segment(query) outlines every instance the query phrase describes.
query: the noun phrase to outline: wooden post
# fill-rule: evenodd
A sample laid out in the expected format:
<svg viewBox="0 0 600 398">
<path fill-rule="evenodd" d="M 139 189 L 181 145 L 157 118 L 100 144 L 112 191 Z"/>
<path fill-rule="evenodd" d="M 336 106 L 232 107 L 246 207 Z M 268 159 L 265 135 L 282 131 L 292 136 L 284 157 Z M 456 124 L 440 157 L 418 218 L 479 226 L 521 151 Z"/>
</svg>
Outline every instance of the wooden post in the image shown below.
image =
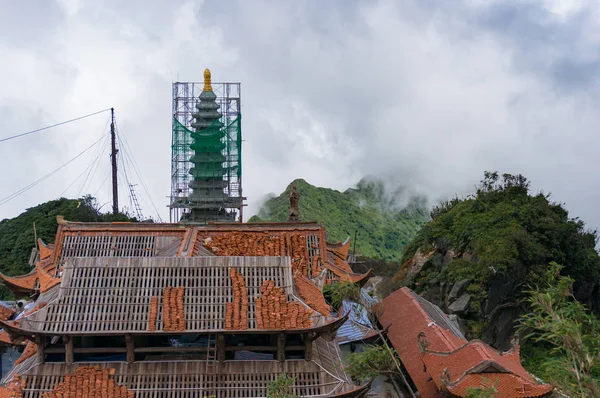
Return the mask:
<svg viewBox="0 0 600 398">
<path fill-rule="evenodd" d="M 304 335 L 305 353 L 305 360 L 309 361 L 312 360 L 313 354 L 313 344 L 312 333 L 307 333 Z"/>
<path fill-rule="evenodd" d="M 73 341 L 72 337 L 68 335 L 63 336 L 63 338 L 65 345 L 65 361 L 67 365 L 72 365 L 74 362 L 74 358 Z"/>
<path fill-rule="evenodd" d="M 45 340 L 45 336 L 36 335 L 35 337 L 35 341 L 37 345 L 37 351 L 38 363 L 40 364 L 44 364 L 45 360 L 45 351 L 44 353 L 46 338 Z"/>
<path fill-rule="evenodd" d="M 217 357 L 216 359 L 220 362 L 224 362 L 225 360 L 225 336 L 222 334 L 218 334 L 216 343 Z"/>
<path fill-rule="evenodd" d="M 135 360 L 135 346 L 134 341 L 132 335 L 128 334 L 125 336 L 127 352 L 126 359 L 128 363 L 129 364 L 133 364 Z"/>
<path fill-rule="evenodd" d="M 285 362 L 285 352 L 286 336 L 283 332 L 278 334 L 277 345 L 277 360 L 281 362 Z"/>
</svg>

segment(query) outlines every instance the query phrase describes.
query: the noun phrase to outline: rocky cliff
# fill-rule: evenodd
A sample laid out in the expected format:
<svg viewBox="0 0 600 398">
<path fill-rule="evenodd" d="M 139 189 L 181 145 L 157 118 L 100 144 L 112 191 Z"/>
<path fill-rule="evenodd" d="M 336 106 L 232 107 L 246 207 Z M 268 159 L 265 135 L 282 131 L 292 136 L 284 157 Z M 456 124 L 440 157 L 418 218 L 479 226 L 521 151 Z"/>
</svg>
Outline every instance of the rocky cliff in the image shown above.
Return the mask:
<svg viewBox="0 0 600 398">
<path fill-rule="evenodd" d="M 569 218 L 568 213 L 561 205 L 551 202 L 546 194 L 530 195 L 528 181 L 522 176 L 505 175 L 501 177 L 494 173 L 487 173 L 475 195 L 462 199 L 454 199 L 433 209 L 432 219 L 406 248 L 402 261 L 402 266 L 395 278 L 413 289 L 451 314 L 471 338 L 479 338 L 496 347 L 504 349 L 509 348 L 518 316 L 527 309 L 523 302 L 524 291 L 533 286 L 552 261 L 563 264 L 565 273 L 576 279 L 575 292 L 577 299 L 585 303 L 597 313 L 600 308 L 599 289 L 600 275 L 600 258 L 595 250 L 596 234 L 585 229 L 583 222 Z"/>
</svg>

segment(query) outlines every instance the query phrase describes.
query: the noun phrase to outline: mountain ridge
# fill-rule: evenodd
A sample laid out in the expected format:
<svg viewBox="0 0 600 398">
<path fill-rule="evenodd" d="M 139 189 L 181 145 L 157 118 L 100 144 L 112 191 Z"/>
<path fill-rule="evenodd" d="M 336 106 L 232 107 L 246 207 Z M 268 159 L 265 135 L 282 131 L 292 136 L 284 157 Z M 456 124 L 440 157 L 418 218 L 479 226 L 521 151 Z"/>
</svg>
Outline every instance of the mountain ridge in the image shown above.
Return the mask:
<svg viewBox="0 0 600 398">
<path fill-rule="evenodd" d="M 404 246 L 409 243 L 429 217 L 424 198 L 416 196 L 406 197 L 405 190 L 401 187 L 390 192 L 382 181 L 373 177 L 360 179 L 355 187 L 351 187 L 342 192 L 334 189 L 314 186 L 303 179 L 294 179 L 280 195 L 270 197 L 261 207 L 257 214 L 249 219 L 249 222 L 272 221 L 286 221 L 288 217 L 291 186 L 295 183 L 300 196 L 299 206 L 301 221 L 316 221 L 324 224 L 327 228 L 329 241 L 341 242 L 357 233 L 356 254 L 362 256 L 390 261 L 400 261 Z"/>
</svg>

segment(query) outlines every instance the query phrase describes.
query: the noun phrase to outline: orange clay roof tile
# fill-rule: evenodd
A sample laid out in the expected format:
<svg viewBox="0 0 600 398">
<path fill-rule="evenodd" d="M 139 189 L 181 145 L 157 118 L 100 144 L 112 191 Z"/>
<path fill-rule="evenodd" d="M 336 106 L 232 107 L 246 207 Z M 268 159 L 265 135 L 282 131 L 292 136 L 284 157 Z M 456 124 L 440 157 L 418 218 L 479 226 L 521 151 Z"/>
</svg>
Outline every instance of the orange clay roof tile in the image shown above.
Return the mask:
<svg viewBox="0 0 600 398">
<path fill-rule="evenodd" d="M 29 342 L 25 348 L 23 352 L 20 357 L 16 359 L 14 365 L 17 365 L 23 362 L 37 353 L 37 346 L 34 342 Z"/>
<path fill-rule="evenodd" d="M 277 330 L 296 329 L 311 328 L 312 322 L 310 318 L 312 311 L 299 302 L 288 302 L 284 291 L 281 287 L 275 286 L 274 280 L 264 280 L 261 289 L 261 296 L 255 299 L 257 324 L 257 329 L 273 329 Z"/>
<path fill-rule="evenodd" d="M 42 261 L 47 259 L 51 257 L 54 253 L 54 245 L 47 245 L 40 239 L 38 239 L 38 247 L 40 258 Z"/>
<path fill-rule="evenodd" d="M 498 378 L 502 392 L 500 396 L 509 398 L 534 397 L 542 396 L 552 391 L 552 386 L 545 384 L 538 384 L 533 378 L 521 365 L 518 349 L 504 353 L 500 353 L 484 343 L 476 340 L 469 342 L 461 336 L 435 322 L 424 309 L 411 290 L 407 288 L 401 288 L 383 300 L 383 313 L 378 316 L 383 327 L 389 327 L 388 336 L 396 350 L 422 397 L 434 397 L 442 390 L 446 390 L 457 396 L 463 396 L 469 387 L 477 387 L 481 385 L 481 373 L 486 371 L 485 376 L 492 380 Z"/>
<path fill-rule="evenodd" d="M 344 243 L 334 244 L 327 244 L 327 250 L 334 254 L 341 259 L 345 261 L 348 259 L 349 252 L 350 246 L 350 239 L 347 239 Z"/>
<path fill-rule="evenodd" d="M 39 262 L 35 264 L 35 267 L 39 281 L 40 291 L 45 292 L 51 288 L 57 285 L 61 282 L 61 278 L 56 278 L 54 277 L 44 269 L 42 263 Z"/>
<path fill-rule="evenodd" d="M 12 379 L 4 385 L 0 387 L 0 398 L 23 398 L 23 390 L 25 386 L 25 382 L 23 378 L 22 380 L 19 375 L 14 375 Z"/>
<path fill-rule="evenodd" d="M 126 386 L 120 386 L 115 383 L 114 379 L 115 369 L 102 369 L 98 366 L 84 366 L 76 369 L 74 373 L 65 375 L 64 381 L 55 386 L 52 392 L 44 393 L 43 398 L 103 398 L 107 397 L 116 398 L 134 398 L 134 392 L 128 390 Z"/>
<path fill-rule="evenodd" d="M 9 319 L 14 313 L 15 311 L 12 309 L 4 305 L 0 304 L 0 319 L 1 321 L 5 321 Z"/>
<path fill-rule="evenodd" d="M 298 273 L 294 277 L 295 284 L 299 294 L 306 303 L 308 305 L 316 311 L 325 316 L 330 316 L 331 308 L 326 302 L 322 292 L 314 283 L 304 276 Z"/>
</svg>

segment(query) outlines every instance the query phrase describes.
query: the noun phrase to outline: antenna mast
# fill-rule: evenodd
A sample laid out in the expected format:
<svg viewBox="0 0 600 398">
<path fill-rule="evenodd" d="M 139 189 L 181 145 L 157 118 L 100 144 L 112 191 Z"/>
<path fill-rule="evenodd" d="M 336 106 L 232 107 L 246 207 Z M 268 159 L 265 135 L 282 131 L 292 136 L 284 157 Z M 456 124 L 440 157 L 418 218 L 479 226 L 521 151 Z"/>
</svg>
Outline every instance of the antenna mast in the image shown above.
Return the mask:
<svg viewBox="0 0 600 398">
<path fill-rule="evenodd" d="M 111 133 L 111 152 L 112 174 L 112 180 L 113 202 L 113 214 L 117 214 L 119 212 L 118 199 L 118 193 L 117 170 L 117 156 L 118 150 L 116 146 L 115 119 L 114 108 L 111 108 L 111 127 L 110 125 Z"/>
</svg>

